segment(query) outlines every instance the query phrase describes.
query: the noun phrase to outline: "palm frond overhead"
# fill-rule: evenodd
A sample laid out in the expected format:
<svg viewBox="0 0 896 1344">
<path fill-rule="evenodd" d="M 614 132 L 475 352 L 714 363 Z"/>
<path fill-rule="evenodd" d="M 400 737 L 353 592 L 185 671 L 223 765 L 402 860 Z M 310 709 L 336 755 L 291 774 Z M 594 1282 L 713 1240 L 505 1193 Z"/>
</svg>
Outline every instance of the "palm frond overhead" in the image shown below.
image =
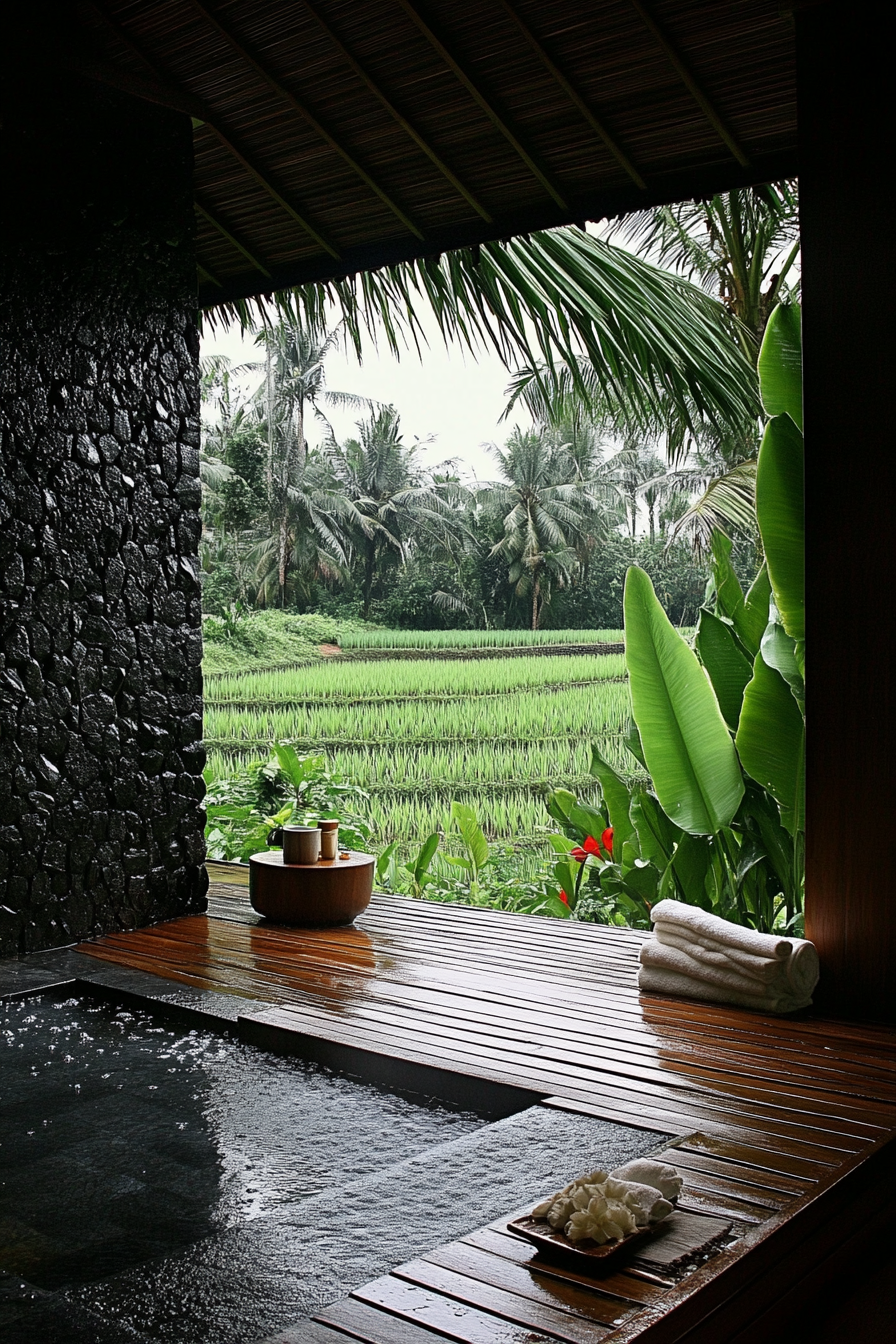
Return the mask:
<svg viewBox="0 0 896 1344">
<path fill-rule="evenodd" d="M 199 470 L 200 480 L 203 485 L 213 492 L 218 492 L 221 488 L 233 475 L 233 470 L 218 457 L 203 451 L 200 453 Z"/>
<path fill-rule="evenodd" d="M 718 297 L 737 324 L 738 335 L 747 355 L 755 358 L 768 315 L 779 301 L 798 290 L 797 260 L 799 255 L 798 195 L 795 182 L 784 181 L 733 190 L 710 198 L 643 210 L 619 219 L 606 235 L 624 237 L 640 254 L 698 283 L 708 293 Z"/>
<path fill-rule="evenodd" d="M 429 308 L 446 342 L 460 342 L 471 349 L 492 346 L 510 369 L 521 362 L 529 365 L 546 394 L 565 372 L 574 387 L 583 392 L 581 369 L 587 362 L 607 402 L 627 406 L 632 417 L 651 423 L 657 401 L 664 400 L 689 424 L 701 419 L 730 425 L 760 413 L 755 371 L 731 337 L 730 318 L 723 305 L 699 287 L 576 228 L 563 228 L 424 258 L 345 279 L 308 285 L 263 299 L 225 304 L 207 311 L 205 321 L 211 326 L 236 320 L 246 328 L 259 319 L 269 322 L 278 314 L 323 333 L 333 306 L 341 312 L 345 333 L 360 358 L 363 345 L 383 337 L 394 354 L 425 341 L 420 314 Z"/>
<path fill-rule="evenodd" d="M 756 476 L 756 460 L 751 460 L 740 464 L 708 483 L 700 496 L 674 523 L 669 532 L 669 544 L 680 538 L 689 537 L 697 551 L 706 552 L 710 546 L 712 533 L 717 530 L 729 535 L 733 532 L 756 536 L 755 486 Z"/>
</svg>

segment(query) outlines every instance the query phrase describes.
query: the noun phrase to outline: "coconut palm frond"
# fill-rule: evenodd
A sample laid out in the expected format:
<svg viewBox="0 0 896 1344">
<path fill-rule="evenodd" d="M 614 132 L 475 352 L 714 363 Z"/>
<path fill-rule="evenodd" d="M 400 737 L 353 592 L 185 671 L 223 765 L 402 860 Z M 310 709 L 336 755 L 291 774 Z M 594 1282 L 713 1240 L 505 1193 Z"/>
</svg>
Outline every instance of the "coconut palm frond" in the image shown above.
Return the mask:
<svg viewBox="0 0 896 1344">
<path fill-rule="evenodd" d="M 471 617 L 474 615 L 473 608 L 463 598 L 443 590 L 437 590 L 432 595 L 433 605 L 440 609 L 461 612 Z"/>
<path fill-rule="evenodd" d="M 200 480 L 203 486 L 215 493 L 219 492 L 225 483 L 234 476 L 233 470 L 222 461 L 219 457 L 210 455 L 204 451 L 200 453 L 199 470 Z"/>
<path fill-rule="evenodd" d="M 509 367 L 526 363 L 548 391 L 564 368 L 578 387 L 583 356 L 594 369 L 594 378 L 608 400 L 623 403 L 643 422 L 652 418 L 657 397 L 662 397 L 689 422 L 695 415 L 721 424 L 760 413 L 755 372 L 730 336 L 730 319 L 723 306 L 697 286 L 575 228 L 562 228 L 411 261 L 336 281 L 311 284 L 261 300 L 222 305 L 205 319 L 212 323 L 235 320 L 248 327 L 259 309 L 317 330 L 331 304 L 341 311 L 347 340 L 358 353 L 381 335 L 394 353 L 424 343 L 420 314 L 425 307 L 434 315 L 443 339 L 473 348 L 493 347 Z"/>
<path fill-rule="evenodd" d="M 608 232 L 607 237 L 623 237 L 644 256 L 696 282 L 709 294 L 717 296 L 727 309 L 734 324 L 734 332 L 748 356 L 755 356 L 770 311 L 781 298 L 794 291 L 795 266 L 799 252 L 798 198 L 795 183 L 786 181 L 733 190 L 710 198 L 640 211 L 619 220 Z"/>
<path fill-rule="evenodd" d="M 732 532 L 756 536 L 755 494 L 756 464 L 755 460 L 741 463 L 722 476 L 711 480 L 700 496 L 673 524 L 669 533 L 669 545 L 682 538 L 689 537 L 696 550 L 702 553 L 710 550 L 712 531 L 717 530 L 729 536 Z"/>
</svg>

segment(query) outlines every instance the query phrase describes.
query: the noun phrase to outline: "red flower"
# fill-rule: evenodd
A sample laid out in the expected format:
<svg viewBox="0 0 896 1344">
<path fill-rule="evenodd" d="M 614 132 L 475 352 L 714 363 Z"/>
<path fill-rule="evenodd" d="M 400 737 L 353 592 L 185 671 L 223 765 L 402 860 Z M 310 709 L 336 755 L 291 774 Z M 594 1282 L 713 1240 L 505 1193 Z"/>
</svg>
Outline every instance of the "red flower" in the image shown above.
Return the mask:
<svg viewBox="0 0 896 1344">
<path fill-rule="evenodd" d="M 559 898 L 564 904 L 568 905 L 569 903 L 568 897 L 566 893 L 563 889 L 560 889 L 559 894 Z"/>
<path fill-rule="evenodd" d="M 577 846 L 570 851 L 570 858 L 579 863 L 585 862 L 588 856 L 587 850 L 581 846 Z"/>
<path fill-rule="evenodd" d="M 603 832 L 600 841 L 591 836 L 586 837 L 583 847 L 572 850 L 571 857 L 582 863 L 586 855 L 593 855 L 602 860 L 608 861 L 612 858 L 613 848 L 613 827 L 608 827 Z"/>
</svg>

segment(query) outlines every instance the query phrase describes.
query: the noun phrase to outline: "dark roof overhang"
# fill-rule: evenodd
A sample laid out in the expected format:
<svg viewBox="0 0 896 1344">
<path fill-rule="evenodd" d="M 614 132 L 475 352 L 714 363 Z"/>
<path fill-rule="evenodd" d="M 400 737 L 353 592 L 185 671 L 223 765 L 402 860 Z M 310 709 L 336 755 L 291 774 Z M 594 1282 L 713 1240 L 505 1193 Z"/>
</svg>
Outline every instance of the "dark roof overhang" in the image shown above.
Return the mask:
<svg viewBox="0 0 896 1344">
<path fill-rule="evenodd" d="M 795 44 L 792 19 L 777 0 L 557 0 L 546 6 L 528 0 L 273 0 L 79 1 L 77 9 L 89 54 L 75 57 L 83 74 L 194 117 L 197 236 L 201 303 L 213 304 L 519 234 L 794 175 L 797 168 Z"/>
</svg>

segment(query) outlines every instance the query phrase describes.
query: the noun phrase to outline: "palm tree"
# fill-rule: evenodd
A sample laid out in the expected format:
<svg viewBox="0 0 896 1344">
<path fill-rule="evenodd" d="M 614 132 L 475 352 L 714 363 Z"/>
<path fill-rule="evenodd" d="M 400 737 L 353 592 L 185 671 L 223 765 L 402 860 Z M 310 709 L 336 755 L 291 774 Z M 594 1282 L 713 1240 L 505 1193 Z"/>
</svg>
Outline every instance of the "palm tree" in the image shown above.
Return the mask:
<svg viewBox="0 0 896 1344">
<path fill-rule="evenodd" d="M 508 579 L 518 597 L 527 597 L 531 604 L 531 629 L 537 630 L 555 586 L 564 587 L 573 581 L 580 564 L 576 546 L 607 527 L 607 502 L 616 503 L 615 487 L 599 473 L 593 442 L 583 445 L 592 453 L 588 461 L 581 444 L 559 441 L 557 432 L 543 425 L 531 431 L 513 430 L 504 449 L 490 445 L 505 480 L 481 486 L 481 498 L 501 512 L 504 535 L 491 549 L 490 555 L 503 557 L 508 562 Z M 585 464 L 588 475 L 581 473 Z"/>
<path fill-rule="evenodd" d="M 658 385 L 649 412 L 608 391 L 606 378 L 592 360 L 578 357 L 574 366 L 565 366 L 549 379 L 538 361 L 518 368 L 508 388 L 508 411 L 521 400 L 537 419 L 558 424 L 580 404 L 607 431 L 631 442 L 634 432 L 657 449 L 664 445 L 671 476 L 643 482 L 642 488 L 659 496 L 689 488 L 700 495 L 675 523 L 669 541 L 687 534 L 699 551 L 705 548 L 714 527 L 730 533 L 755 533 L 754 483 L 759 421 L 755 407 L 744 402 L 725 418 L 705 414 L 696 403 L 686 405 L 666 387 Z M 753 369 L 769 313 L 779 301 L 795 297 L 798 291 L 797 265 L 799 249 L 796 185 L 781 184 L 738 190 L 706 200 L 646 210 L 621 219 L 611 232 L 642 249 L 653 260 L 698 283 L 707 295 L 715 295 L 726 318 L 730 342 Z"/>
<path fill-rule="evenodd" d="M 439 479 L 421 467 L 416 446 L 410 447 L 402 440 L 399 415 L 392 405 L 375 410 L 367 419 L 358 423 L 359 436 L 340 446 L 333 440 L 330 444 L 331 459 L 341 487 L 362 522 L 357 529 L 356 546 L 363 559 L 361 583 L 363 616 L 368 617 L 377 574 L 387 554 L 405 560 L 411 544 L 428 544 L 430 551 L 450 551 L 463 529 L 462 517 L 454 505 L 463 491 L 458 481 L 448 473 Z"/>
<path fill-rule="evenodd" d="M 665 473 L 665 464 L 651 446 L 636 442 L 626 443 L 613 460 L 617 473 L 620 491 L 624 499 L 630 537 L 634 541 L 636 537 L 638 516 L 642 500 L 647 507 L 650 541 L 655 541 L 656 525 L 656 511 L 662 492 L 662 483 Z"/>
<path fill-rule="evenodd" d="M 369 529 L 369 525 L 346 494 L 322 451 L 313 450 L 302 455 L 293 478 L 278 496 L 278 513 L 269 519 L 267 528 L 256 530 L 248 557 L 254 568 L 258 584 L 256 602 L 270 606 L 277 600 L 282 607 L 295 598 L 310 599 L 315 581 L 333 582 L 346 577 L 350 566 L 351 536 Z"/>
<path fill-rule="evenodd" d="M 795 183 L 783 182 L 739 189 L 707 199 L 640 211 L 621 219 L 609 234 L 623 237 L 661 265 L 698 282 L 706 292 L 717 296 L 733 319 L 732 328 L 746 355 L 754 364 L 770 313 L 779 302 L 796 301 L 800 285 L 796 270 L 799 253 L 798 197 Z"/>
<path fill-rule="evenodd" d="M 298 321 L 284 318 L 274 325 L 262 328 L 256 335 L 256 343 L 264 349 L 264 362 L 246 366 L 265 375 L 255 395 L 256 407 L 266 427 L 267 443 L 265 482 L 271 537 L 276 534 L 276 564 L 280 603 L 285 606 L 287 571 L 291 559 L 297 556 L 295 524 L 303 518 L 316 539 L 308 542 L 316 554 L 321 543 L 332 546 L 331 558 L 344 560 L 343 548 L 324 519 L 330 509 L 315 506 L 304 485 L 308 450 L 305 434 L 306 406 L 330 429 L 320 404 L 360 406 L 367 404 L 363 398 L 326 388 L 324 359 L 340 338 L 339 327 L 323 333 Z M 270 556 L 268 536 L 262 552 L 264 565 Z M 264 590 L 269 594 L 271 584 L 266 580 Z"/>
</svg>

